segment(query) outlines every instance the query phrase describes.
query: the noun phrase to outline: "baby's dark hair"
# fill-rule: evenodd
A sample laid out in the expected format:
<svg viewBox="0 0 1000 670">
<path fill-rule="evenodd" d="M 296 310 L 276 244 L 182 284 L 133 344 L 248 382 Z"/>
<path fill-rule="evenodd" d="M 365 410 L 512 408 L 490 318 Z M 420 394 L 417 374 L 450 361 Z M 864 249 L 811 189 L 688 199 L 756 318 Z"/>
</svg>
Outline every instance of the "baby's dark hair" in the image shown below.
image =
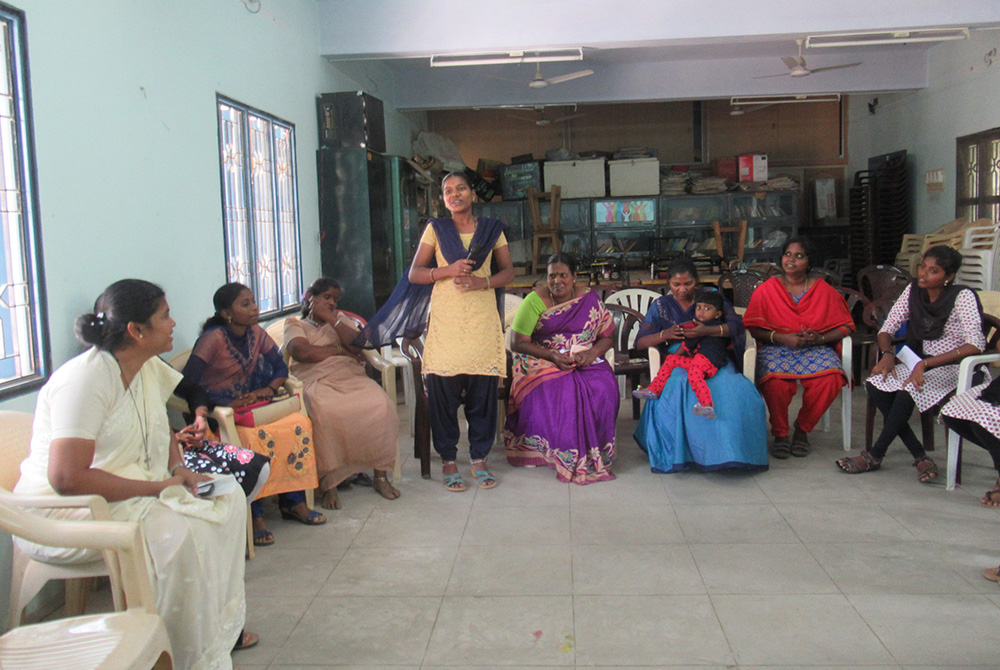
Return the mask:
<svg viewBox="0 0 1000 670">
<path fill-rule="evenodd" d="M 724 308 L 724 300 L 722 294 L 715 290 L 705 289 L 697 292 L 695 299 L 695 303 L 702 303 L 710 305 L 721 312 Z"/>
<path fill-rule="evenodd" d="M 95 346 L 103 351 L 113 352 L 122 347 L 126 342 L 128 324 L 134 322 L 144 324 L 148 322 L 159 308 L 165 296 L 163 289 L 148 281 L 137 279 L 124 279 L 111 284 L 99 297 L 95 303 L 93 312 L 82 315 L 75 322 L 76 335 L 81 342 Z"/>
</svg>

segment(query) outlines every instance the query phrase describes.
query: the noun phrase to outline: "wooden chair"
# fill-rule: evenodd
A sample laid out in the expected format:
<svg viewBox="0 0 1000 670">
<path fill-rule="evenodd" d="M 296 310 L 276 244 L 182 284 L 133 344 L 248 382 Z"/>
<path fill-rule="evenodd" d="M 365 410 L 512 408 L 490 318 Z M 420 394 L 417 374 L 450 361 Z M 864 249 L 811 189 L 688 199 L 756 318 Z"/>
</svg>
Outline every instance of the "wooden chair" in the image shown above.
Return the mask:
<svg viewBox="0 0 1000 670">
<path fill-rule="evenodd" d="M 734 255 L 737 262 L 742 263 L 744 254 L 747 226 L 747 220 L 739 220 L 736 226 L 722 227 L 718 221 L 712 222 L 716 248 L 716 253 L 720 256 L 731 260 L 733 256 L 728 256 L 724 253 L 723 236 L 724 233 L 737 233 L 737 247 Z"/>
<path fill-rule="evenodd" d="M 749 304 L 750 298 L 756 287 L 767 280 L 767 276 L 760 272 L 749 269 L 728 271 L 720 275 L 717 285 L 719 290 L 732 304 L 736 308 L 746 308 Z"/>
<path fill-rule="evenodd" d="M 0 668 L 46 668 L 155 669 L 166 670 L 172 667 L 172 651 L 166 628 L 156 609 L 156 601 L 147 564 L 148 559 L 139 525 L 133 522 L 93 521 L 60 521 L 44 518 L 19 508 L 24 505 L 34 507 L 34 501 L 0 489 L 0 529 L 37 544 L 97 550 L 113 556 L 112 583 L 121 585 L 125 597 L 116 600 L 116 612 L 57 620 L 23 627 L 15 627 L 0 638 Z"/>
<path fill-rule="evenodd" d="M 927 451 L 935 451 L 934 426 L 936 417 L 940 409 L 956 392 L 952 391 L 934 406 L 921 413 L 921 432 L 923 448 Z M 986 351 L 994 351 L 1000 338 L 1000 318 L 990 314 L 983 314 L 983 331 L 987 342 Z M 866 415 L 866 433 L 865 448 L 870 449 L 873 443 L 876 408 L 873 401 L 870 397 L 867 402 Z M 870 361 L 873 368 L 875 363 L 874 359 L 877 354 L 873 348 Z M 970 367 L 967 373 L 970 384 L 974 368 Z M 894 342 L 898 344 L 906 340 L 899 339 Z M 960 363 L 960 376 L 962 367 Z"/>
<path fill-rule="evenodd" d="M 109 576 L 111 580 L 112 594 L 116 609 L 123 609 L 121 586 L 118 582 L 114 552 L 105 552 L 103 557 L 85 563 L 55 564 L 38 561 L 23 553 L 15 543 L 13 547 L 8 619 L 8 628 L 13 628 L 20 625 L 24 609 L 49 580 L 65 580 L 66 600 L 66 612 L 74 617 L 85 612 L 88 592 L 94 577 Z M 33 414 L 5 411 L 0 413 L 0 442 L 5 446 L 0 452 L 0 489 L 10 492 L 20 478 L 20 464 L 29 453 Z M 12 504 L 40 509 L 88 509 L 93 520 L 111 521 L 110 509 L 104 498 L 96 495 L 66 496 L 24 496 L 17 494 L 9 494 Z"/>
<path fill-rule="evenodd" d="M 560 251 L 559 230 L 561 211 L 561 187 L 553 184 L 548 192 L 540 192 L 532 186 L 527 189 L 528 200 L 533 229 L 532 273 L 537 274 L 545 271 L 545 264 L 541 258 L 541 244 L 547 240 L 551 245 L 554 254 Z M 550 212 L 547 222 L 542 219 L 540 201 L 544 199 L 550 200 Z"/>
</svg>

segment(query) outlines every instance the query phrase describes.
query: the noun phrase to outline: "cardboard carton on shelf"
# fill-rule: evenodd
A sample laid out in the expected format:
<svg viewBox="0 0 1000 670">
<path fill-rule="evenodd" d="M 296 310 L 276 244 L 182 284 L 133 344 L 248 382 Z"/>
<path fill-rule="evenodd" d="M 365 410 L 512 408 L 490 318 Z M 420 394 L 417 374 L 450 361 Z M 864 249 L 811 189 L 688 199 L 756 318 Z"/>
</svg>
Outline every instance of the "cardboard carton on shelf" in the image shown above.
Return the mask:
<svg viewBox="0 0 1000 670">
<path fill-rule="evenodd" d="M 767 181 L 768 175 L 768 164 L 766 155 L 742 155 L 738 157 L 739 178 L 739 182 L 762 182 Z"/>
<path fill-rule="evenodd" d="M 739 172 L 738 159 L 734 157 L 730 158 L 719 158 L 713 160 L 713 172 L 714 176 L 722 177 L 731 182 L 736 183 L 739 179 Z"/>
</svg>

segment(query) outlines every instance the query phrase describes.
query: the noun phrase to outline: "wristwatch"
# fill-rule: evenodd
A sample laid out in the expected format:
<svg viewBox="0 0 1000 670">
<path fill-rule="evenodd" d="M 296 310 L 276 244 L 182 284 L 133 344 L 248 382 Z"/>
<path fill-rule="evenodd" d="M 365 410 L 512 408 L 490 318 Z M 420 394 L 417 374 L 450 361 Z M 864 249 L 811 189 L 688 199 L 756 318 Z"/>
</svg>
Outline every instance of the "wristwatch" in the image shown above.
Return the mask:
<svg viewBox="0 0 1000 670">
<path fill-rule="evenodd" d="M 879 350 L 879 355 L 880 357 L 884 355 L 890 355 L 894 357 L 895 359 L 896 355 L 894 351 Z"/>
</svg>

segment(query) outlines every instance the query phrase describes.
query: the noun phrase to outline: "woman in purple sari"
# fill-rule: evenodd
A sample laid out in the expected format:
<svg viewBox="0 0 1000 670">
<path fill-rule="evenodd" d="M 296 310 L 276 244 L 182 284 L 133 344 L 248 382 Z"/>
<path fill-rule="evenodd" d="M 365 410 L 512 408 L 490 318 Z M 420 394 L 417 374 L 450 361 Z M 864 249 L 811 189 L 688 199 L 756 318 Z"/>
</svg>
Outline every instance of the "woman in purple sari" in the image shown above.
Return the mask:
<svg viewBox="0 0 1000 670">
<path fill-rule="evenodd" d="M 555 470 L 559 481 L 586 484 L 615 479 L 610 469 L 614 458 L 615 423 L 619 406 L 619 393 L 613 370 L 604 356 L 612 345 L 614 326 L 611 315 L 593 292 L 575 285 L 576 262 L 566 254 L 559 253 L 550 257 L 547 267 L 547 284 L 531 293 L 519 307 L 513 323 L 513 379 L 504 434 L 508 463 L 517 466 L 547 465 Z"/>
</svg>

